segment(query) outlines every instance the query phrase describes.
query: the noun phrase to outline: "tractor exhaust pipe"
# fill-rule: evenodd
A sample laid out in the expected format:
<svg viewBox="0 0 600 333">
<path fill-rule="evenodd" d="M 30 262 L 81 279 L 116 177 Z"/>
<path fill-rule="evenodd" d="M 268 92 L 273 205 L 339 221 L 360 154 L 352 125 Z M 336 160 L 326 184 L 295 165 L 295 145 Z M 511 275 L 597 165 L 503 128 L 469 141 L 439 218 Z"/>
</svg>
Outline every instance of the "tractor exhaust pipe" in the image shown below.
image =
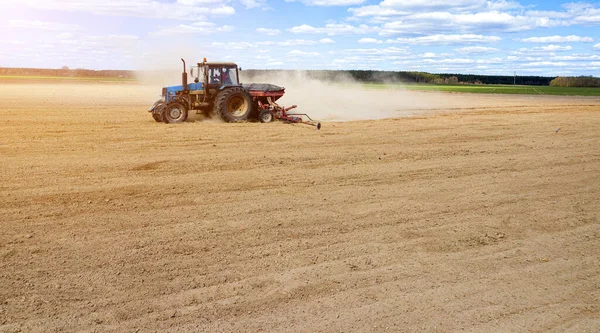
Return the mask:
<svg viewBox="0 0 600 333">
<path fill-rule="evenodd" d="M 187 90 L 187 85 L 188 85 L 187 81 L 188 79 L 186 69 L 186 64 L 184 59 L 182 57 L 181 60 L 183 63 L 182 81 L 183 91 Z"/>
</svg>

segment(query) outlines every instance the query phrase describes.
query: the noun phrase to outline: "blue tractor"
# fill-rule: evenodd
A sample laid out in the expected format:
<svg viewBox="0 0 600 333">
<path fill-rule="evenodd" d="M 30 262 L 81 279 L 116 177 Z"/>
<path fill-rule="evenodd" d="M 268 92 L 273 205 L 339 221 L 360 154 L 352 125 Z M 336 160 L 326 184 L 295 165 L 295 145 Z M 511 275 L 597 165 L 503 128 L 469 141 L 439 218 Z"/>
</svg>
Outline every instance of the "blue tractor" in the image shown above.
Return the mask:
<svg viewBox="0 0 600 333">
<path fill-rule="evenodd" d="M 204 57 L 204 61 L 190 68 L 190 75 L 194 78 L 194 82 L 188 84 L 188 77 L 185 60 L 181 59 L 183 63 L 182 85 L 163 87 L 162 92 L 162 98 L 158 101 L 148 110 L 157 122 L 174 123 L 180 123 L 186 121 L 189 111 L 220 119 L 226 122 L 240 122 L 253 119 L 263 122 L 270 122 L 276 119 L 289 123 L 302 123 L 321 128 L 321 124 L 312 120 L 308 115 L 289 113 L 296 105 L 285 108 L 275 102 L 285 94 L 285 88 L 271 84 L 240 84 L 238 67 L 235 63 L 223 62 L 208 63 Z"/>
<path fill-rule="evenodd" d="M 188 83 L 188 77 L 185 60 L 181 59 L 183 63 L 182 85 L 163 87 L 162 92 L 162 98 L 158 101 L 148 110 L 157 122 L 180 123 L 186 120 L 189 112 L 203 113 L 209 116 L 217 117 L 226 122 L 236 122 L 248 120 L 254 113 L 254 102 L 249 92 L 239 83 L 238 67 L 235 63 L 221 62 L 209 63 L 205 60 L 190 68 L 190 74 L 194 79 L 194 83 Z M 281 90 L 284 88 L 269 85 Z"/>
</svg>

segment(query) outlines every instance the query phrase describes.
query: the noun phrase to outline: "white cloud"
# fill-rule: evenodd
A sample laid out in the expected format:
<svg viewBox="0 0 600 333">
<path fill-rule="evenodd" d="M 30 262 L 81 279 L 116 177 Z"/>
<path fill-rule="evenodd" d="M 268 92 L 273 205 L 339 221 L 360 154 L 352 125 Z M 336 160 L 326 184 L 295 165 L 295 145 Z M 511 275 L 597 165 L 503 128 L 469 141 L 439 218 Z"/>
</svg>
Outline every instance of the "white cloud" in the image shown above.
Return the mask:
<svg viewBox="0 0 600 333">
<path fill-rule="evenodd" d="M 596 50 L 600 50 L 600 43 L 599 43 L 595 45 L 592 47 Z"/>
<path fill-rule="evenodd" d="M 223 1 L 215 0 L 176 0 L 175 3 L 182 4 L 182 5 L 195 6 L 210 4 L 220 3 Z M 135 1 L 130 1 L 133 2 L 144 2 L 146 1 L 133 0 Z M 61 1 L 65 1 L 63 0 L 58 0 Z"/>
<path fill-rule="evenodd" d="M 444 0 L 385 0 L 379 4 L 383 7 L 389 7 L 412 10 L 419 10 L 430 9 L 441 10 L 453 8 L 458 9 L 471 9 L 485 5 L 485 1 L 477 0 L 455 0 L 451 2 Z"/>
<path fill-rule="evenodd" d="M 560 43 L 581 42 L 593 42 L 593 38 L 589 37 L 583 37 L 574 35 L 566 36 L 561 36 L 555 35 L 557 36 L 537 37 L 533 37 L 521 39 L 522 42 L 539 43 Z"/>
<path fill-rule="evenodd" d="M 261 28 L 257 28 L 256 31 L 257 32 L 264 35 L 273 36 L 278 35 L 282 32 L 280 30 L 276 29 Z"/>
<path fill-rule="evenodd" d="M 491 10 L 503 10 L 518 9 L 522 9 L 523 7 L 520 3 L 513 1 L 501 0 L 498 0 L 494 1 L 486 1 L 486 3 L 487 7 Z"/>
<path fill-rule="evenodd" d="M 551 60 L 564 61 L 585 61 L 600 60 L 600 55 L 588 55 L 572 54 L 574 55 L 562 56 L 554 56 L 550 58 Z"/>
<path fill-rule="evenodd" d="M 557 11 L 543 11 L 529 10 L 518 1 L 500 0 L 458 0 L 454 1 L 438 0 L 385 0 L 377 4 L 372 4 L 348 9 L 354 20 L 368 19 L 372 22 L 385 23 L 392 25 L 387 27 L 383 26 L 381 33 L 385 35 L 420 33 L 478 33 L 492 31 L 514 32 L 543 28 L 579 25 L 589 25 L 600 24 L 600 10 L 593 5 L 577 6 L 563 6 L 565 10 Z"/>
<path fill-rule="evenodd" d="M 411 13 L 407 11 L 402 11 L 391 8 L 386 8 L 379 6 L 375 6 L 371 5 L 369 6 L 365 6 L 358 8 L 350 8 L 349 11 L 356 17 L 367 17 L 371 16 L 380 17 L 386 17 L 393 16 L 408 15 Z"/>
<path fill-rule="evenodd" d="M 60 34 L 58 39 L 54 42 L 60 44 L 61 48 L 71 51 L 95 51 L 97 52 L 109 50 L 134 50 L 139 39 L 139 37 L 134 35 L 112 35 L 96 36 L 98 35 L 83 36 L 75 35 L 66 33 L 68 34 Z"/>
<path fill-rule="evenodd" d="M 541 67 L 541 66 L 545 67 L 547 66 L 558 67 L 564 67 L 569 65 L 568 63 L 562 62 L 545 61 L 542 61 L 538 62 L 531 62 L 526 64 L 526 66 Z"/>
<path fill-rule="evenodd" d="M 398 56 L 390 56 L 386 57 L 386 60 L 396 60 L 392 63 L 406 65 L 423 63 L 427 62 L 428 64 L 435 63 L 432 59 L 437 59 L 446 58 L 453 55 L 446 53 L 436 54 L 431 52 L 427 52 L 422 54 L 410 54 Z"/>
<path fill-rule="evenodd" d="M 514 32 L 532 29 L 538 27 L 551 27 L 560 25 L 560 23 L 551 20 L 541 19 L 534 19 L 524 16 L 495 11 L 474 13 L 456 13 L 441 11 L 425 11 L 410 14 L 383 24 L 380 34 L 387 35 L 410 34 L 416 31 L 422 33 L 471 32 L 493 31 Z"/>
<path fill-rule="evenodd" d="M 363 3 L 367 0 L 299 0 L 299 1 L 308 6 L 341 6 L 358 5 Z M 284 0 L 287 2 L 295 2 L 295 0 Z"/>
<path fill-rule="evenodd" d="M 81 26 L 73 24 L 69 24 L 54 22 L 34 20 L 9 20 L 7 26 L 8 28 L 27 29 L 37 30 L 54 31 L 75 31 L 83 29 Z"/>
<path fill-rule="evenodd" d="M 248 9 L 259 7 L 261 7 L 265 8 L 266 4 L 266 1 L 264 0 L 240 0 L 240 4 L 241 3 Z"/>
<path fill-rule="evenodd" d="M 74 34 L 72 33 L 61 33 L 56 36 L 59 39 L 68 39 L 74 37 Z"/>
<path fill-rule="evenodd" d="M 359 40 L 358 39 L 358 43 L 367 44 L 382 44 L 383 42 L 383 41 L 375 39 L 376 38 L 363 38 Z"/>
<path fill-rule="evenodd" d="M 298 50 L 293 50 L 289 52 L 288 51 L 287 55 L 292 56 L 311 57 L 315 57 L 320 55 L 320 53 L 316 52 L 306 52 Z"/>
<path fill-rule="evenodd" d="M 332 44 L 336 42 L 329 38 L 322 38 L 324 39 L 316 40 L 294 39 L 282 41 L 263 41 L 255 43 L 261 45 L 265 45 L 272 46 L 270 45 L 285 46 L 308 46 L 322 44 Z"/>
<path fill-rule="evenodd" d="M 530 57 L 533 56 L 555 56 L 556 52 L 560 52 L 571 51 L 573 48 L 570 46 L 565 46 L 555 45 L 551 44 L 551 45 L 542 46 L 530 48 L 521 48 L 515 51 L 511 51 L 510 54 Z"/>
<path fill-rule="evenodd" d="M 495 53 L 501 50 L 498 50 L 500 49 L 490 47 L 474 46 L 470 47 L 465 47 L 457 49 L 455 50 L 458 52 L 464 54 L 484 54 Z"/>
<path fill-rule="evenodd" d="M 213 41 L 212 46 L 222 48 L 228 50 L 240 50 L 256 48 L 257 46 L 258 45 L 252 43 L 246 42 L 230 42 L 226 43 L 222 42 L 214 42 Z"/>
<path fill-rule="evenodd" d="M 150 33 L 150 36 L 154 37 L 187 34 L 208 35 L 219 32 L 229 32 L 235 29 L 231 26 L 224 25 L 226 26 L 217 27 L 214 23 L 208 22 L 201 21 L 188 24 L 181 24 L 176 26 L 163 28 L 157 31 Z"/>
<path fill-rule="evenodd" d="M 589 25 L 600 24 L 600 8 L 596 8 L 594 5 L 587 3 L 579 2 L 581 3 L 569 3 L 563 6 L 563 7 L 567 8 L 569 13 L 572 13 L 575 17 L 574 19 L 576 23 L 581 24 Z"/>
<path fill-rule="evenodd" d="M 568 51 L 572 50 L 572 47 L 567 45 L 567 46 L 554 45 L 552 44 L 550 45 L 538 47 L 535 47 L 530 50 L 535 51 L 544 51 L 553 52 L 564 51 Z"/>
<path fill-rule="evenodd" d="M 331 36 L 338 35 L 343 35 L 364 34 L 376 31 L 377 29 L 374 27 L 363 25 L 355 26 L 347 24 L 340 24 L 330 23 L 323 27 L 314 27 L 306 24 L 298 26 L 293 27 L 287 30 L 296 34 L 326 34 Z"/>
<path fill-rule="evenodd" d="M 491 58 L 487 59 L 478 59 L 475 61 L 479 64 L 500 64 L 504 61 L 503 60 L 502 58 Z"/>
<path fill-rule="evenodd" d="M 10 43 L 3 43 L 3 50 L 9 51 L 13 54 L 18 54 L 18 58 L 27 66 L 32 67 L 38 66 L 51 67 L 59 67 L 65 65 L 74 68 L 89 68 L 100 63 L 104 63 L 101 67 L 112 69 L 129 67 L 130 61 L 138 52 L 139 37 L 134 35 L 106 35 L 102 36 L 94 35 L 80 35 L 76 33 L 58 34 L 56 39 L 45 40 L 44 36 L 37 39 L 30 39 L 25 43 L 14 44 Z M 40 54 L 45 55 L 40 58 Z"/>
<path fill-rule="evenodd" d="M 546 18 L 557 19 L 561 19 L 565 20 L 570 18 L 572 16 L 567 12 L 547 11 L 533 10 L 529 10 L 525 12 L 525 15 L 534 18 Z"/>
<path fill-rule="evenodd" d="M 140 37 L 133 35 L 108 35 L 106 36 L 86 36 L 82 37 L 81 42 L 83 45 L 96 46 L 110 46 L 110 45 L 118 47 L 125 47 L 130 46 L 131 43 L 137 41 Z"/>
<path fill-rule="evenodd" d="M 492 43 L 499 42 L 502 38 L 495 36 L 488 36 L 471 34 L 453 35 L 444 35 L 438 34 L 429 36 L 410 38 L 398 38 L 394 40 L 389 40 L 385 42 L 389 43 L 393 43 L 417 45 L 441 45 L 454 44 L 477 43 Z"/>
<path fill-rule="evenodd" d="M 403 54 L 408 54 L 410 53 L 408 49 L 404 48 L 390 47 L 385 48 L 374 48 L 364 49 L 360 48 L 356 49 L 348 49 L 333 51 L 333 54 L 341 53 L 346 54 L 357 54 L 376 55 L 380 55 Z"/>
<path fill-rule="evenodd" d="M 222 4 L 222 0 L 178 0 L 174 2 L 161 2 L 153 0 L 103 1 L 92 0 L 22 0 L 18 3 L 38 10 L 48 10 L 74 12 L 84 12 L 99 15 L 121 16 L 165 19 L 186 20 L 201 20 L 207 15 L 231 15 L 235 14 L 235 9 L 230 6 Z"/>
<path fill-rule="evenodd" d="M 454 59 L 424 59 L 423 62 L 428 63 L 436 63 L 451 64 L 471 64 L 476 62 L 475 60 L 471 59 L 460 58 L 456 58 Z"/>
</svg>

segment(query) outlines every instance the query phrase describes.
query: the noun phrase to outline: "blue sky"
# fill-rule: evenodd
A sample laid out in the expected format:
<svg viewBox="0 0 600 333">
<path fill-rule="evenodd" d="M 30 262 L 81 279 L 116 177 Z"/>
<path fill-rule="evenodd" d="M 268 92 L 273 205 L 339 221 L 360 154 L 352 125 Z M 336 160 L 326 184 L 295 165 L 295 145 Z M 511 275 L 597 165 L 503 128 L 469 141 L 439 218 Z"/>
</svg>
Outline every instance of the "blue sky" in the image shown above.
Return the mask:
<svg viewBox="0 0 600 333">
<path fill-rule="evenodd" d="M 0 67 L 16 67 L 120 69 L 180 68 L 179 57 L 185 57 L 190 63 L 206 57 L 211 61 L 235 61 L 243 68 L 296 69 L 366 69 L 512 75 L 514 71 L 522 75 L 600 75 L 600 2 L 582 2 L 506 0 L 288 0 L 284 1 L 262 0 L 128 0 L 0 0 Z"/>
</svg>

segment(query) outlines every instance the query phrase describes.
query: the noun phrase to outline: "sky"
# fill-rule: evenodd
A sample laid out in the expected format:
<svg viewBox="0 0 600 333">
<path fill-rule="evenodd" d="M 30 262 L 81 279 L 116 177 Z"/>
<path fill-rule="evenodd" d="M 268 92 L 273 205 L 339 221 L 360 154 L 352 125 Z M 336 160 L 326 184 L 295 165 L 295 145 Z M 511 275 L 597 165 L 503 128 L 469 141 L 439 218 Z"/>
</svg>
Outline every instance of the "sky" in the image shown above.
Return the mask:
<svg viewBox="0 0 600 333">
<path fill-rule="evenodd" d="M 0 67 L 73 68 L 102 69 L 157 69 L 182 68 L 179 58 L 185 57 L 189 64 L 206 59 L 210 61 L 234 61 L 244 69 L 362 69 L 496 75 L 582 75 L 600 76 L 600 1 L 578 2 L 537 0 L 284 0 L 0 0 Z"/>
</svg>

